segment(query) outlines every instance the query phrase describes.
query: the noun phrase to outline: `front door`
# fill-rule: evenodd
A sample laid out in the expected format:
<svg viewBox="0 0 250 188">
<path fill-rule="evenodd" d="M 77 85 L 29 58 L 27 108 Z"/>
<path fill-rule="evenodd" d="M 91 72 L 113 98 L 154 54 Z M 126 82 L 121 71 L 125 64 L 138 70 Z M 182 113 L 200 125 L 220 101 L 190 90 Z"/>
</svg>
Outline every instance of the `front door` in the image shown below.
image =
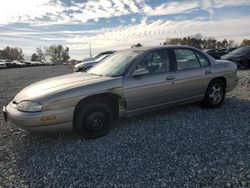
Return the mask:
<svg viewBox="0 0 250 188">
<path fill-rule="evenodd" d="M 144 57 L 142 61 L 138 63 L 136 67 L 131 76 L 124 79 L 123 88 L 124 86 L 124 95 L 126 102 L 126 107 L 128 113 L 135 111 L 152 107 L 166 103 L 174 99 L 174 73 L 170 71 L 170 59 L 167 50 L 158 50 L 151 52 Z M 139 71 L 142 74 L 137 75 L 135 73 Z"/>
</svg>

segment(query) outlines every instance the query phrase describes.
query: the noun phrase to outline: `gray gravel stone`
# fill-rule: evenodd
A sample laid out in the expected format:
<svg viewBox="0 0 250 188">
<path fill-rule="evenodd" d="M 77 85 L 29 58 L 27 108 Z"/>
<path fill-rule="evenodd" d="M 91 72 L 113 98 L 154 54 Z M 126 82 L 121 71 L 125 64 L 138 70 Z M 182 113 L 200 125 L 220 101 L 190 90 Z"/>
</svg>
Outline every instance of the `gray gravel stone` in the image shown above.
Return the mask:
<svg viewBox="0 0 250 188">
<path fill-rule="evenodd" d="M 238 72 L 240 80 L 237 88 L 232 92 L 227 94 L 224 104 L 219 109 L 205 109 L 197 104 L 192 104 L 150 113 L 127 119 L 121 119 L 114 122 L 112 130 L 107 136 L 94 140 L 85 140 L 80 135 L 68 133 L 48 134 L 38 134 L 21 131 L 11 123 L 4 123 L 0 115 L 0 187 L 96 187 L 226 187 L 250 187 L 250 74 L 250 70 Z M 47 78 L 72 72 L 67 66 L 52 66 L 50 67 L 35 67 L 15 69 L 0 70 L 0 106 L 7 104 L 22 88 L 34 82 Z"/>
</svg>

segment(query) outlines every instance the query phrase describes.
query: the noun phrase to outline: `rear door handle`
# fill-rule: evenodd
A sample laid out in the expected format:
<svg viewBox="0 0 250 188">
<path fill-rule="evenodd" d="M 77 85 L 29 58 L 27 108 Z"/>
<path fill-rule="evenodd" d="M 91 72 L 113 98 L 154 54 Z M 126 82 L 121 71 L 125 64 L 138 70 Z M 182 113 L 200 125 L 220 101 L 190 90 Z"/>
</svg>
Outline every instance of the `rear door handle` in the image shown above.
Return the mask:
<svg viewBox="0 0 250 188">
<path fill-rule="evenodd" d="M 166 80 L 174 80 L 176 78 L 173 76 L 168 76 L 167 75 Z"/>
<path fill-rule="evenodd" d="M 206 69 L 205 74 L 211 74 L 213 72 L 211 70 L 207 70 Z"/>
</svg>

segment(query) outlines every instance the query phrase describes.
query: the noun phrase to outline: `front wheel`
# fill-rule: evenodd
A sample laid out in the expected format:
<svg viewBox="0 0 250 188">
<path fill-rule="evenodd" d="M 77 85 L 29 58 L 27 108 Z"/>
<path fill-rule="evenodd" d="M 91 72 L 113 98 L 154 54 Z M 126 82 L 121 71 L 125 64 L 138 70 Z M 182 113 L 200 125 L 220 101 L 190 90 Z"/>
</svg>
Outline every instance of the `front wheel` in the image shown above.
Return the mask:
<svg viewBox="0 0 250 188">
<path fill-rule="evenodd" d="M 76 119 L 74 123 L 74 127 L 76 131 L 81 133 L 85 138 L 91 139 L 101 137 L 105 135 L 110 129 L 110 125 L 113 118 L 113 114 L 111 109 L 108 105 L 100 103 L 96 103 L 92 102 L 94 103 L 86 103 L 82 105 L 79 106 L 77 111 L 76 112 Z"/>
<path fill-rule="evenodd" d="M 225 96 L 226 89 L 225 84 L 222 80 L 218 79 L 211 81 L 206 91 L 205 96 L 203 102 L 204 106 L 210 108 L 215 108 L 220 106 L 224 100 Z"/>
</svg>

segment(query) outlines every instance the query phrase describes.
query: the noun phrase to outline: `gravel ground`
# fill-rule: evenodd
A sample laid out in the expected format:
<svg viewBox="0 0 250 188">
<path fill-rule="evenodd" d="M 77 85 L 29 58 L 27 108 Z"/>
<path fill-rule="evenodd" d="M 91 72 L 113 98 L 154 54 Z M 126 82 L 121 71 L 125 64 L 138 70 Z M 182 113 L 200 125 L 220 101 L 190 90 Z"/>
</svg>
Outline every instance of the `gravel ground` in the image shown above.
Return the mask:
<svg viewBox="0 0 250 188">
<path fill-rule="evenodd" d="M 9 187 L 13 186 L 20 187 L 84 187 L 250 187 L 250 70 L 238 72 L 240 80 L 238 87 L 232 92 L 228 94 L 222 107 L 217 109 L 205 109 L 196 104 L 182 106 L 146 114 L 128 119 L 117 120 L 114 124 L 113 128 L 107 136 L 94 140 L 85 140 L 80 135 L 69 133 L 62 133 L 50 135 L 29 133 L 21 131 L 12 124 L 3 122 L 3 118 L 0 116 L 0 187 Z M 40 67 L 16 69 L 0 70 L 0 106 L 4 105 L 12 99 L 20 89 L 36 81 L 46 78 L 71 72 L 67 66 L 54 66 L 52 67 Z"/>
</svg>

